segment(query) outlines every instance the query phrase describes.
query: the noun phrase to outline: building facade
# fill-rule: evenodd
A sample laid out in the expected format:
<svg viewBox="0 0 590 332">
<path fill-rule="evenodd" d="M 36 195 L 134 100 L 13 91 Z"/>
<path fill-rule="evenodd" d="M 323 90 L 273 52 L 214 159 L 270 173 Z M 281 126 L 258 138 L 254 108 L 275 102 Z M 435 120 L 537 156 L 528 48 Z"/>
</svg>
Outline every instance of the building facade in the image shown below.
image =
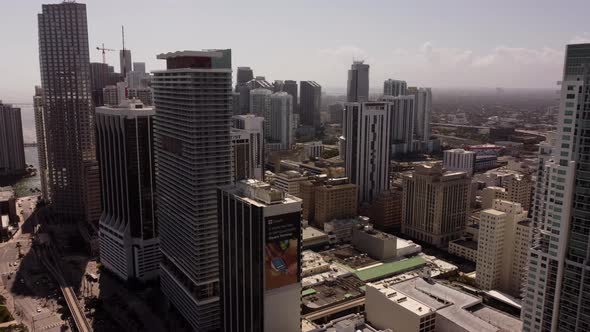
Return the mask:
<svg viewBox="0 0 590 332">
<path fill-rule="evenodd" d="M 128 73 L 132 71 L 132 64 L 131 51 L 127 49 L 124 49 L 119 51 L 120 63 L 120 72 L 123 78 L 126 78 Z"/>
<path fill-rule="evenodd" d="M 439 247 L 446 247 L 449 241 L 457 239 L 463 234 L 468 216 L 469 208 L 470 178 L 465 172 L 447 172 L 439 165 L 422 165 L 417 167 L 413 173 L 403 176 L 402 228 L 402 233 L 414 238 Z"/>
<path fill-rule="evenodd" d="M 298 86 L 297 81 L 291 80 L 285 80 L 283 83 L 282 90 L 292 96 L 293 104 L 293 113 L 295 114 L 299 114 L 299 109 Z"/>
<path fill-rule="evenodd" d="M 48 188 L 51 193 L 52 208 L 58 215 L 75 220 L 96 223 L 100 216 L 100 181 L 95 149 L 94 112 L 91 95 L 90 70 L 86 8 L 84 4 L 65 2 L 59 4 L 43 5 L 42 12 L 38 16 L 39 48 L 41 79 L 43 90 L 43 124 L 35 123 L 44 128 L 44 135 L 37 141 L 46 144 L 39 150 L 44 150 L 46 154 Z"/>
<path fill-rule="evenodd" d="M 582 331 L 590 329 L 590 306 L 586 305 L 590 300 L 589 282 L 590 268 L 586 263 L 589 257 L 590 240 L 587 232 L 590 207 L 586 203 L 589 198 L 586 188 L 590 185 L 590 177 L 587 171 L 590 167 L 586 154 L 588 143 L 585 136 L 588 129 L 587 117 L 590 112 L 590 105 L 586 102 L 590 96 L 590 44 L 573 44 L 566 47 L 564 70 L 561 88 L 556 141 L 551 145 L 541 145 L 532 216 L 534 225 L 535 239 L 528 258 L 528 279 L 524 294 L 524 300 L 522 309 L 523 331 Z"/>
<path fill-rule="evenodd" d="M 157 222 L 155 200 L 155 182 L 153 126 L 154 109 L 135 101 L 128 101 L 116 107 L 105 106 L 96 108 L 97 142 L 97 151 L 101 174 L 103 211 L 99 223 L 100 257 L 105 267 L 123 280 L 137 279 L 143 281 L 157 278 L 159 273 L 160 253 L 157 232 Z"/>
<path fill-rule="evenodd" d="M 157 202 L 162 262 L 160 268 L 161 289 L 170 302 L 196 331 L 211 331 L 219 329 L 219 270 L 217 208 L 217 188 L 231 183 L 231 138 L 230 134 L 232 110 L 231 97 L 232 74 L 231 69 L 231 50 L 186 51 L 161 54 L 157 57 L 166 61 L 167 69 L 155 71 L 152 83 L 156 113 L 154 124 L 154 137 L 156 157 L 156 185 L 158 189 Z"/>
<path fill-rule="evenodd" d="M 517 297 L 520 296 L 522 286 L 526 280 L 526 265 L 521 264 L 526 261 L 527 251 L 521 249 L 530 245 L 530 237 L 525 224 L 520 224 L 527 219 L 527 211 L 523 209 L 520 204 L 498 199 L 494 201 L 493 207 L 482 211 L 480 217 L 478 246 L 477 250 L 478 254 L 476 265 L 476 283 L 484 290 L 499 290 Z"/>
<path fill-rule="evenodd" d="M 219 247 L 221 262 L 221 312 L 222 330 L 227 332 L 256 331 L 271 331 L 300 332 L 301 290 L 301 200 L 276 189 L 271 188 L 269 184 L 255 180 L 244 180 L 236 184 L 219 190 Z"/>
<path fill-rule="evenodd" d="M 364 63 L 364 61 L 354 61 L 351 68 L 348 72 L 347 91 L 347 102 L 365 102 L 369 101 L 369 65 Z"/>
<path fill-rule="evenodd" d="M 316 128 L 320 126 L 321 93 L 321 86 L 314 81 L 300 81 L 300 93 L 299 120 L 302 125 L 308 126 Z"/>
<path fill-rule="evenodd" d="M 443 153 L 443 167 L 451 171 L 458 171 L 465 172 L 470 175 L 473 175 L 475 164 L 476 154 L 471 151 L 467 151 L 463 149 L 453 149 L 449 150 L 445 150 Z"/>
<path fill-rule="evenodd" d="M 233 123 L 231 130 L 233 159 L 233 177 L 234 181 L 245 179 L 254 179 L 263 180 L 265 151 L 264 146 L 264 129 L 263 131 L 264 118 L 251 114 L 245 115 L 237 115 L 232 117 Z"/>
<path fill-rule="evenodd" d="M 20 109 L 9 104 L 3 104 L 0 99 L 0 176 L 9 175 L 20 175 L 25 173 L 26 169 L 26 165 L 24 151 L 21 111 Z"/>
<path fill-rule="evenodd" d="M 324 176 L 316 176 L 316 177 L 300 183 L 300 188 L 299 197 L 301 197 L 303 202 L 303 218 L 316 228 L 323 229 L 325 223 L 335 219 L 339 219 L 352 218 L 356 216 L 358 211 L 357 186 L 350 183 L 347 178 L 328 178 Z"/>
<path fill-rule="evenodd" d="M 270 143 L 279 143 L 279 148 L 283 151 L 290 150 L 294 142 L 293 123 L 293 113 L 292 109 L 293 105 L 292 100 L 292 96 L 285 92 L 278 92 L 270 95 L 270 112 L 266 118 L 265 116 L 265 130 L 268 130 L 267 138 Z"/>
<path fill-rule="evenodd" d="M 432 95 L 431 88 L 422 88 L 410 87 L 407 91 L 407 95 L 414 95 L 415 99 L 415 115 L 414 119 L 415 137 L 424 144 L 428 144 L 431 134 L 432 101 Z"/>
<path fill-rule="evenodd" d="M 384 82 L 383 96 L 401 96 L 406 95 L 407 89 L 407 85 L 406 81 L 389 79 L 385 81 Z"/>
<path fill-rule="evenodd" d="M 350 181 L 358 186 L 359 192 L 358 196 L 359 202 L 371 202 L 389 188 L 389 163 L 392 108 L 391 104 L 386 102 L 368 102 L 366 103 L 347 103 L 344 110 L 343 133 L 345 150 L 343 157 L 345 164 L 346 175 Z"/>
</svg>

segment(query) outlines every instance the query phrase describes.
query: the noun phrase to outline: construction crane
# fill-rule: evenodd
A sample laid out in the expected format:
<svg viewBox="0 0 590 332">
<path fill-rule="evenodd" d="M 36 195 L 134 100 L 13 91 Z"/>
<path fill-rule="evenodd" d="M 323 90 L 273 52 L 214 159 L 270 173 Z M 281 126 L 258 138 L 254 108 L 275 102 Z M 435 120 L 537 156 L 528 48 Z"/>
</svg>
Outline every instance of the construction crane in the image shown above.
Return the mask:
<svg viewBox="0 0 590 332">
<path fill-rule="evenodd" d="M 101 50 L 102 52 L 102 56 L 103 64 L 107 62 L 106 61 L 105 51 L 116 51 L 115 49 L 111 49 L 107 48 L 104 47 L 104 43 L 103 42 L 102 47 L 96 47 L 97 50 Z"/>
</svg>

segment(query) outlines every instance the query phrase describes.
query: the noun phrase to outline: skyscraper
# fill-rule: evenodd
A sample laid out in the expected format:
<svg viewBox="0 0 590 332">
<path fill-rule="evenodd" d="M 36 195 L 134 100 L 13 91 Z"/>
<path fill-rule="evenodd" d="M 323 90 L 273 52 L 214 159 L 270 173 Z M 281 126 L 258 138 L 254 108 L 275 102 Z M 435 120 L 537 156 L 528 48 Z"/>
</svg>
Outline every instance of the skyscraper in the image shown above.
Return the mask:
<svg viewBox="0 0 590 332">
<path fill-rule="evenodd" d="M 273 93 L 270 97 L 271 103 L 271 108 L 269 116 L 265 118 L 265 131 L 269 141 L 273 143 L 279 143 L 279 150 L 289 150 L 294 143 L 293 131 L 293 127 L 292 123 L 293 119 L 292 104 L 292 97 L 286 92 Z"/>
<path fill-rule="evenodd" d="M 42 5 L 42 13 L 38 15 L 39 51 L 41 80 L 44 92 L 43 97 L 43 125 L 44 137 L 38 137 L 38 142 L 44 142 L 45 146 L 40 149 L 46 151 L 47 160 L 48 187 L 51 193 L 52 207 L 57 214 L 79 220 L 83 219 L 89 222 L 97 222 L 100 215 L 100 191 L 99 174 L 95 150 L 94 111 L 91 98 L 90 69 L 86 12 L 85 4 L 65 2 L 58 4 Z"/>
<path fill-rule="evenodd" d="M 365 103 L 347 103 L 344 110 L 343 133 L 345 144 L 344 159 L 346 174 L 350 181 L 358 186 L 359 193 L 358 198 L 360 203 L 366 202 L 370 203 L 380 194 L 389 188 L 389 166 L 390 144 L 392 108 L 392 104 L 387 102 L 367 102 Z"/>
<path fill-rule="evenodd" d="M 407 85 L 406 81 L 389 79 L 385 81 L 384 82 L 384 88 L 383 92 L 384 96 L 401 96 L 406 95 Z"/>
<path fill-rule="evenodd" d="M 365 102 L 369 100 L 369 65 L 364 63 L 364 61 L 354 61 L 351 68 L 348 72 L 347 93 L 347 102 Z"/>
<path fill-rule="evenodd" d="M 251 90 L 249 94 L 250 95 L 249 102 L 250 100 L 249 113 L 254 114 L 261 117 L 267 118 L 270 113 L 270 96 L 272 95 L 272 91 L 268 89 L 260 88 L 256 88 L 258 89 Z"/>
<path fill-rule="evenodd" d="M 300 116 L 300 123 L 303 125 L 310 126 L 316 128 L 320 126 L 321 91 L 321 86 L 314 81 L 300 81 L 300 108 L 299 112 Z"/>
<path fill-rule="evenodd" d="M 584 331 L 590 329 L 590 282 L 590 266 L 588 266 L 590 241 L 588 234 L 588 221 L 590 217 L 589 193 L 587 188 L 590 187 L 590 162 L 587 156 L 589 145 L 587 135 L 590 125 L 586 120 L 590 113 L 590 105 L 587 101 L 590 97 L 590 44 L 570 44 L 566 48 L 563 78 L 561 84 L 561 92 L 556 141 L 551 147 L 551 153 L 547 152 L 548 145 L 541 146 L 532 215 L 536 238 L 529 254 L 528 263 L 528 281 L 523 293 L 523 305 L 522 309 L 523 331 Z"/>
<path fill-rule="evenodd" d="M 424 143 L 429 141 L 431 134 L 431 127 L 432 103 L 432 94 L 430 88 L 422 88 L 410 87 L 407 91 L 407 95 L 413 95 L 415 99 L 414 129 L 415 130 L 415 138 Z"/>
<path fill-rule="evenodd" d="M 93 105 L 96 107 L 104 105 L 103 96 L 103 88 L 109 85 L 109 72 L 108 65 L 103 63 L 90 63 L 90 72 L 91 86 Z"/>
<path fill-rule="evenodd" d="M 159 272 L 160 253 L 157 235 L 157 226 L 155 198 L 153 123 L 154 109 L 136 101 L 126 100 L 118 106 L 105 106 L 96 108 L 97 140 L 97 152 L 101 173 L 103 212 L 99 222 L 100 258 L 105 267 L 123 280 L 136 279 L 143 281 L 156 278 Z"/>
<path fill-rule="evenodd" d="M 124 79 L 125 78 L 126 78 L 128 72 L 132 71 L 132 64 L 131 51 L 127 49 L 125 49 L 119 51 L 120 61 L 120 72 Z"/>
<path fill-rule="evenodd" d="M 9 104 L 3 104 L 0 99 L 0 176 L 5 175 L 17 175 L 24 174 L 26 167 L 24 151 L 21 112 L 20 108 L 14 107 Z"/>
<path fill-rule="evenodd" d="M 146 74 L 146 67 L 145 62 L 133 62 L 133 71 L 136 72 Z"/>
<path fill-rule="evenodd" d="M 412 174 L 403 175 L 402 227 L 402 233 L 419 240 L 440 247 L 445 247 L 449 241 L 459 238 L 463 234 L 469 211 L 469 194 L 471 181 L 466 172 L 447 172 L 439 165 L 420 165 Z"/>
<path fill-rule="evenodd" d="M 283 86 L 282 91 L 286 92 L 293 97 L 293 111 L 294 115 L 299 113 L 298 92 L 298 86 L 297 81 L 291 80 L 286 80 L 283 82 Z"/>
<path fill-rule="evenodd" d="M 233 186 L 220 189 L 218 194 L 219 210 L 219 246 L 221 265 L 222 330 L 228 332 L 256 331 L 267 332 L 301 332 L 300 322 L 301 300 L 301 200 L 271 187 L 266 183 L 255 180 L 244 180 Z"/>
<path fill-rule="evenodd" d="M 409 96 L 401 95 L 396 97 L 390 96 L 384 96 L 383 100 L 392 104 L 391 130 L 390 143 L 392 146 L 396 144 L 404 144 L 409 146 L 404 149 L 410 151 L 412 150 L 411 145 L 413 141 L 414 131 L 414 119 L 415 103 L 414 96 Z"/>
<path fill-rule="evenodd" d="M 196 331 L 211 331 L 219 328 L 219 267 L 217 209 L 217 188 L 231 183 L 231 141 L 230 134 L 232 110 L 232 91 L 231 50 L 209 50 L 205 51 L 182 51 L 157 55 L 159 59 L 166 60 L 167 69 L 155 71 L 152 83 L 156 113 L 154 124 L 154 135 L 156 158 L 156 186 L 158 190 L 157 202 L 162 260 L 160 268 L 161 290 Z"/>
<path fill-rule="evenodd" d="M 251 114 L 239 115 L 233 117 L 233 125 L 231 129 L 233 158 L 233 175 L 232 177 L 235 181 L 245 179 L 254 179 L 263 180 L 264 166 L 264 129 L 263 131 L 264 118 Z"/>
<path fill-rule="evenodd" d="M 241 85 L 246 83 L 254 78 L 253 74 L 253 70 L 249 67 L 238 67 L 237 70 L 237 86 Z M 237 88 L 235 92 L 238 92 Z"/>
</svg>

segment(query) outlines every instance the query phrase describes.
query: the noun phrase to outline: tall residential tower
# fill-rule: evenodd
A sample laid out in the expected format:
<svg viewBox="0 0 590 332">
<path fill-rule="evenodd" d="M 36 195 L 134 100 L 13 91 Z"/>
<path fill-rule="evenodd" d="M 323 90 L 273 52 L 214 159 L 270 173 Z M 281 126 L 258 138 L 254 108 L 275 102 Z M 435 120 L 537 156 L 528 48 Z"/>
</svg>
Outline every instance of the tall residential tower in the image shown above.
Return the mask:
<svg viewBox="0 0 590 332">
<path fill-rule="evenodd" d="M 522 311 L 523 331 L 583 331 L 590 330 L 590 290 L 590 242 L 588 222 L 590 218 L 590 160 L 588 156 L 590 142 L 588 138 L 590 109 L 590 43 L 568 45 L 566 50 L 557 128 L 557 140 L 552 146 L 542 145 L 535 189 L 532 216 L 535 229 L 535 242 L 529 254 L 528 267 L 528 281 L 524 290 Z M 547 154 L 547 148 L 551 148 L 551 152 Z"/>
<path fill-rule="evenodd" d="M 208 50 L 204 51 L 182 51 L 157 55 L 159 59 L 165 60 L 167 69 L 155 71 L 152 83 L 156 113 L 154 124 L 154 135 L 156 158 L 156 185 L 158 189 L 157 203 L 162 261 L 160 268 L 161 289 L 171 303 L 184 317 L 196 331 L 211 331 L 219 329 L 219 266 L 217 210 L 217 188 L 231 183 L 232 170 L 230 133 L 232 110 L 232 91 L 231 50 Z"/>
</svg>

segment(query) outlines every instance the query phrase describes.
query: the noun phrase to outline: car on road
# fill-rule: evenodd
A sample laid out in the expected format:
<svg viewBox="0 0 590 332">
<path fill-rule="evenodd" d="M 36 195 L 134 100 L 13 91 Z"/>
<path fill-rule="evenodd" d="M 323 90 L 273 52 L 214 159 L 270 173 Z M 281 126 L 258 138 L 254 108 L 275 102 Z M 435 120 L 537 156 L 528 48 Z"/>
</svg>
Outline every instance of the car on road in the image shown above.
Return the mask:
<svg viewBox="0 0 590 332">
<path fill-rule="evenodd" d="M 39 306 L 37 306 L 36 312 L 39 313 L 42 311 L 41 307 Z"/>
</svg>

